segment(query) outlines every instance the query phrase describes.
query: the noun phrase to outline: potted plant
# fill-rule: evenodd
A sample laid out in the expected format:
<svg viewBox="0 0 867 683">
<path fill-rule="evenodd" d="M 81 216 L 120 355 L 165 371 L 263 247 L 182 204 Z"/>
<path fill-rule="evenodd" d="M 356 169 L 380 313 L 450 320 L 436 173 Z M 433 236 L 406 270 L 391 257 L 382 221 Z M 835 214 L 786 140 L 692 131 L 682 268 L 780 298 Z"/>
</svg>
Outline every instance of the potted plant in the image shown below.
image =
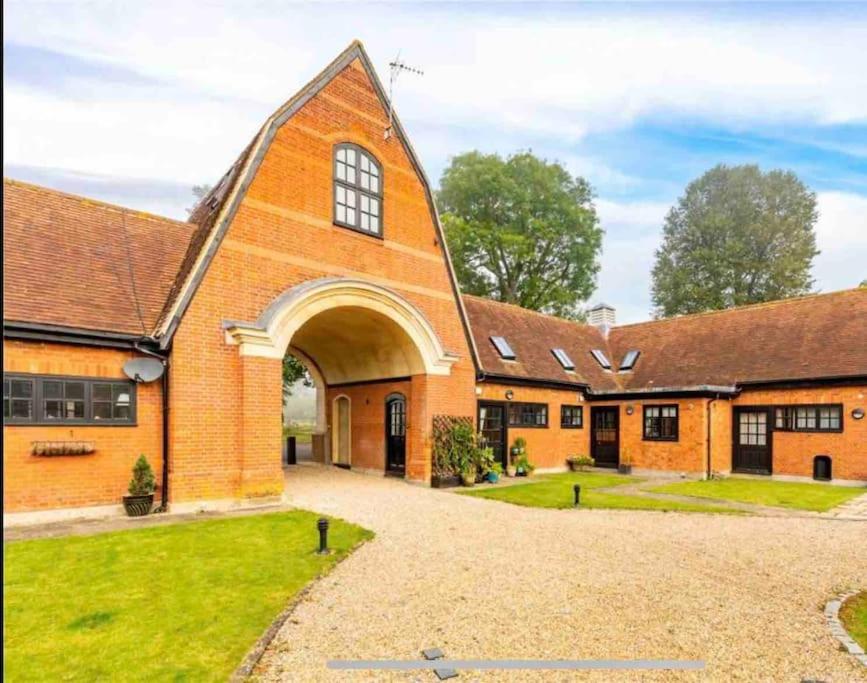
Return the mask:
<svg viewBox="0 0 867 683">
<path fill-rule="evenodd" d="M 535 468 L 535 466 L 531 463 L 529 461 L 526 455 L 520 455 L 515 464 L 516 476 L 530 476 Z"/>
<path fill-rule="evenodd" d="M 494 461 L 490 466 L 486 474 L 487 481 L 491 483 L 497 483 L 499 479 L 503 472 L 502 465 L 498 462 Z"/>
<path fill-rule="evenodd" d="M 141 454 L 133 468 L 133 475 L 128 488 L 129 495 L 123 496 L 123 506 L 128 516 L 133 517 L 144 516 L 150 513 L 153 503 L 155 484 L 155 477 L 152 469 L 145 456 Z"/>
<path fill-rule="evenodd" d="M 624 452 L 623 457 L 618 465 L 618 472 L 621 474 L 627 475 L 631 474 L 632 468 L 631 461 L 630 457 L 628 453 Z"/>
<path fill-rule="evenodd" d="M 521 456 L 526 454 L 526 440 L 522 437 L 517 437 L 514 441 L 510 449 L 510 452 L 513 462 L 517 460 Z"/>
<path fill-rule="evenodd" d="M 595 461 L 593 458 L 585 456 L 571 456 L 566 459 L 570 470 L 574 472 L 583 471 L 588 467 L 591 467 L 595 465 Z"/>
</svg>

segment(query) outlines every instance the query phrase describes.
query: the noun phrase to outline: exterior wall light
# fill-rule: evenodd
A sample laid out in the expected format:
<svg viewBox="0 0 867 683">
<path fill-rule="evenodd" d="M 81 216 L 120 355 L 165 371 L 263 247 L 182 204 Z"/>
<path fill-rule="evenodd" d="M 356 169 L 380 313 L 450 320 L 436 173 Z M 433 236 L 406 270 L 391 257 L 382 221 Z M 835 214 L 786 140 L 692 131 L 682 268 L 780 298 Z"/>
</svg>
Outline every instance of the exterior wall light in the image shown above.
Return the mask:
<svg viewBox="0 0 867 683">
<path fill-rule="evenodd" d="M 851 413 L 852 418 L 856 420 L 860 420 L 864 418 L 865 414 L 864 409 L 860 408 L 854 408 Z"/>
<path fill-rule="evenodd" d="M 510 389 L 505 392 L 505 398 L 510 401 L 513 400 L 514 396 L 514 392 Z"/>
<path fill-rule="evenodd" d="M 478 386 L 476 387 L 475 388 L 475 393 L 477 396 L 481 396 L 482 394 L 482 388 Z"/>
<path fill-rule="evenodd" d="M 625 410 L 627 415 L 632 415 L 634 412 L 634 406 L 632 405 L 627 405 Z"/>
</svg>

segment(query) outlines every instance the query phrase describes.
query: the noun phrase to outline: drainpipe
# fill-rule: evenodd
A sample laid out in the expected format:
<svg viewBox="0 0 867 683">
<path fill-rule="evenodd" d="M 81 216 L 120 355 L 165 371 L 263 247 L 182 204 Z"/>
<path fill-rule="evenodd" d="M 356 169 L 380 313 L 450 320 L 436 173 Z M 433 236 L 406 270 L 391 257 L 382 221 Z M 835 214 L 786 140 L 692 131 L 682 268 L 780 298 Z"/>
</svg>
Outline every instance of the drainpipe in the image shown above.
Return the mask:
<svg viewBox="0 0 867 683">
<path fill-rule="evenodd" d="M 162 459 L 161 504 L 154 512 L 168 512 L 168 454 L 169 432 L 169 353 L 160 353 L 141 347 L 137 341 L 134 345 L 135 349 L 144 354 L 157 358 L 162 362 L 164 369 L 162 376 Z M 140 341 L 153 342 L 153 338 L 145 337 Z"/>
<path fill-rule="evenodd" d="M 707 441 L 706 450 L 706 479 L 710 479 L 712 475 L 712 425 L 711 406 L 719 399 L 719 394 L 716 394 L 713 398 L 709 399 L 706 410 L 707 414 L 707 418 L 706 437 Z"/>
</svg>

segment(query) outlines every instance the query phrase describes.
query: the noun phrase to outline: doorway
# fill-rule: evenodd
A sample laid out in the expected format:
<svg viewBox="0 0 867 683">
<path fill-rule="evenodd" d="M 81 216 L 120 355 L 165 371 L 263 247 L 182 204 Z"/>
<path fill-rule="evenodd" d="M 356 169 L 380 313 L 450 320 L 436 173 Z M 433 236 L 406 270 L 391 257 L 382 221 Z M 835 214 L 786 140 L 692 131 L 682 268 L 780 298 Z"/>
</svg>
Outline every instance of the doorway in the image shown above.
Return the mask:
<svg viewBox="0 0 867 683">
<path fill-rule="evenodd" d="M 351 402 L 347 396 L 338 396 L 334 401 L 334 414 L 333 418 L 334 430 L 332 440 L 333 455 L 332 463 L 337 466 L 347 468 L 351 467 Z"/>
<path fill-rule="evenodd" d="M 617 468 L 619 464 L 619 408 L 615 406 L 591 406 L 591 456 L 594 460 L 597 467 Z"/>
<path fill-rule="evenodd" d="M 407 422 L 406 399 L 404 394 L 397 393 L 388 395 L 385 404 L 386 458 L 386 473 L 398 476 L 404 476 L 405 472 L 406 448 L 406 432 Z"/>
<path fill-rule="evenodd" d="M 766 408 L 734 408 L 734 450 L 732 467 L 733 471 L 756 474 L 772 474 L 772 434 L 770 428 L 770 411 Z"/>
<path fill-rule="evenodd" d="M 495 460 L 501 464 L 505 470 L 508 464 L 507 458 L 508 454 L 506 412 L 505 405 L 501 403 L 484 403 L 480 402 L 478 419 L 479 429 L 486 441 L 486 445 L 492 449 Z"/>
</svg>

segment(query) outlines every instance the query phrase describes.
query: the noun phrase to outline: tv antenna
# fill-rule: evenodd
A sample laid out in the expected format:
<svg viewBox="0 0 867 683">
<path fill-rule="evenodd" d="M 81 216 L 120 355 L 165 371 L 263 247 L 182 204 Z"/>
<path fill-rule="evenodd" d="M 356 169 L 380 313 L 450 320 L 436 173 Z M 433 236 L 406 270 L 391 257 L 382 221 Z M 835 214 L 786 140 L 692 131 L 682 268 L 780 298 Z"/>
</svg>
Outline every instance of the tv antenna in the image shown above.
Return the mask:
<svg viewBox="0 0 867 683">
<path fill-rule="evenodd" d="M 388 126 L 385 131 L 384 136 L 386 140 L 390 138 L 393 133 L 393 95 L 394 85 L 400 73 L 407 72 L 421 76 L 425 73 L 420 69 L 409 66 L 400 59 L 400 49 L 394 60 L 389 63 L 390 71 L 389 88 L 388 99 L 389 103 L 388 110 Z"/>
</svg>

